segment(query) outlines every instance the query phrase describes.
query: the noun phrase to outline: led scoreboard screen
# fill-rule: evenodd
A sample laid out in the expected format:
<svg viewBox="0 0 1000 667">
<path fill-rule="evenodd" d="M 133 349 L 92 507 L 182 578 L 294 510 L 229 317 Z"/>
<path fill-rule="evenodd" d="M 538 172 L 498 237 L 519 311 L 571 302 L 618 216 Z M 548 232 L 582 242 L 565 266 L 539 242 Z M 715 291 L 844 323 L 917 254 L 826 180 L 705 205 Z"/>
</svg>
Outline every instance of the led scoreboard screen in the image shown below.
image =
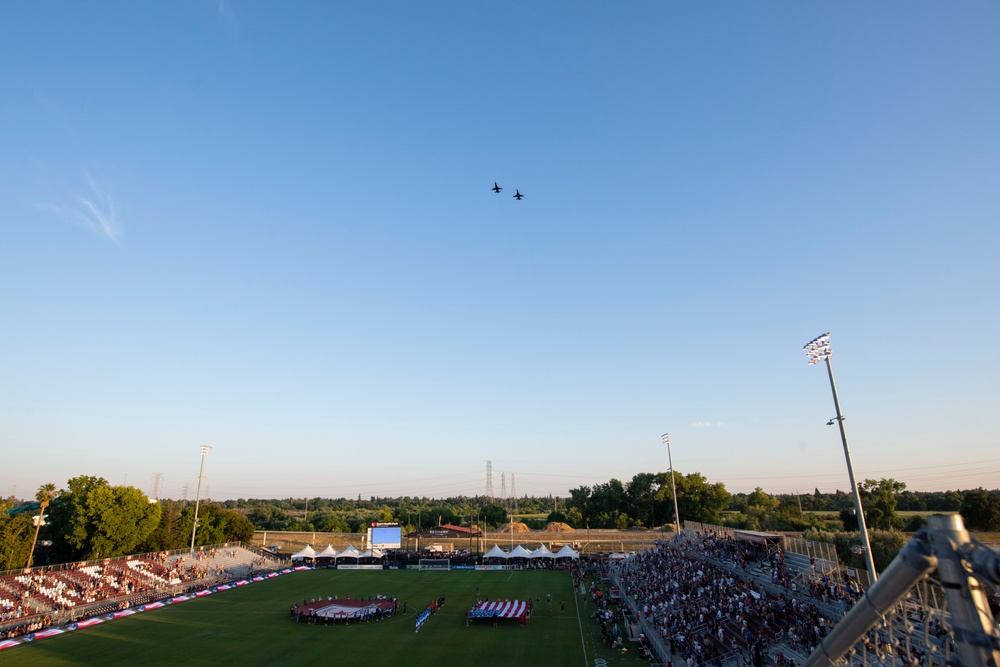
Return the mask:
<svg viewBox="0 0 1000 667">
<path fill-rule="evenodd" d="M 374 524 L 369 528 L 368 541 L 370 548 L 385 549 L 397 549 L 401 548 L 401 527 L 397 524 Z"/>
</svg>

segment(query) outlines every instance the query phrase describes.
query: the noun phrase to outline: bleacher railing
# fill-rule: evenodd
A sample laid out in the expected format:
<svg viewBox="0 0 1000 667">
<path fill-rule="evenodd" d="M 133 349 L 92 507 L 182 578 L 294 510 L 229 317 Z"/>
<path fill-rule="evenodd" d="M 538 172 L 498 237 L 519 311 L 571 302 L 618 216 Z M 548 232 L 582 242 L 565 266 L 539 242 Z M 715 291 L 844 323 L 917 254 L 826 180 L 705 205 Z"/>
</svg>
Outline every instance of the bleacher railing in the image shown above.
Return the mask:
<svg viewBox="0 0 1000 667">
<path fill-rule="evenodd" d="M 1000 631 L 990 611 L 983 585 L 995 588 L 1000 582 L 1000 555 L 972 538 L 965 529 L 960 514 L 928 516 L 927 523 L 902 549 L 876 582 L 807 660 L 806 667 L 861 664 L 910 665 L 917 661 L 924 664 L 975 667 L 1000 665 Z M 939 584 L 927 578 L 936 569 L 939 576 Z"/>
<path fill-rule="evenodd" d="M 78 561 L 45 565 L 40 565 L 30 568 L 22 568 L 0 571 L 0 578 L 4 577 L 41 572 L 55 572 L 78 569 L 94 565 L 100 566 L 113 562 L 122 562 L 131 560 L 150 559 L 165 552 L 157 551 L 109 558 L 100 558 L 84 561 Z M 261 549 L 254 545 L 246 544 L 239 541 L 197 547 L 195 554 L 200 550 L 243 548 L 254 553 L 261 553 Z M 189 547 L 165 551 L 168 559 L 177 556 L 186 556 L 192 553 Z M 268 554 L 272 554 L 266 550 L 262 550 Z"/>
</svg>

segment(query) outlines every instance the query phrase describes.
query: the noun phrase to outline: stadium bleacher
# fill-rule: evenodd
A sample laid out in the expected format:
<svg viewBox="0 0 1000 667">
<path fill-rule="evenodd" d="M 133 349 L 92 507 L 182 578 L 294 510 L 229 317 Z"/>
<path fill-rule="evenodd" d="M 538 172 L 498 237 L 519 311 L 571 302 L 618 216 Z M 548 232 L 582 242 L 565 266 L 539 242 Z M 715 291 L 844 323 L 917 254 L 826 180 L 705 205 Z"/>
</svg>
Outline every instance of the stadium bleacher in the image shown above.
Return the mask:
<svg viewBox="0 0 1000 667">
<path fill-rule="evenodd" d="M 237 544 L 225 544 L 199 548 L 194 554 L 187 550 L 103 560 L 99 562 L 62 564 L 0 574 L 0 640 L 38 631 L 43 628 L 125 609 L 201 588 L 239 579 L 260 571 L 273 570 L 284 566 L 287 562 L 271 553 Z"/>
</svg>

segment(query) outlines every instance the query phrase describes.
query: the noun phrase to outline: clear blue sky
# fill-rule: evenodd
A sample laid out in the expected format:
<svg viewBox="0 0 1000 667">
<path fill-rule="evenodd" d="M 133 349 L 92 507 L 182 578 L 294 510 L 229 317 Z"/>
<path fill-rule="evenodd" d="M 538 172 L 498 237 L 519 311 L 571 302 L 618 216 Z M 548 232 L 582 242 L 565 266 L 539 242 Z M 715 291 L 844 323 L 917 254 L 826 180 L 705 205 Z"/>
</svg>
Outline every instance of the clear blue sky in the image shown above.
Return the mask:
<svg viewBox="0 0 1000 667">
<path fill-rule="evenodd" d="M 205 464 L 205 493 L 214 498 L 482 494 L 491 460 L 496 494 L 514 472 L 517 494 L 565 494 L 571 487 L 668 469 L 661 433 L 671 432 L 675 468 L 724 482 L 731 491 L 806 492 L 849 488 L 825 369 L 807 366 L 803 344 L 831 330 L 837 379 L 858 477 L 895 477 L 916 491 L 1000 486 L 998 352 L 992 338 L 1000 321 L 1000 5 L 995 2 L 711 3 L 219 2 L 6 3 L 0 10 L 0 451 L 0 493 L 31 497 L 39 485 L 87 473 L 152 491 L 153 475 L 161 473 L 160 497 L 193 497 L 202 443 L 215 447 Z"/>
</svg>

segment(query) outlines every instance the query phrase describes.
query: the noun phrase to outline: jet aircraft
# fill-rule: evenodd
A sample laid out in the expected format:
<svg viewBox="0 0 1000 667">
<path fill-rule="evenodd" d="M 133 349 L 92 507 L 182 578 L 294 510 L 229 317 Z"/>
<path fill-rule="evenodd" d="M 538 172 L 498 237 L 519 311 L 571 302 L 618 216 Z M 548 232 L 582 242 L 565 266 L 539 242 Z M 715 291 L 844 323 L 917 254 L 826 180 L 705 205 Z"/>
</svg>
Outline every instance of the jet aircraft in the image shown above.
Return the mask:
<svg viewBox="0 0 1000 667">
<path fill-rule="evenodd" d="M 515 193 L 514 198 L 520 201 L 523 197 L 525 195 L 523 195 L 518 191 L 520 190 L 516 190 L 516 195 Z"/>
<path fill-rule="evenodd" d="M 491 188 L 494 192 L 499 194 L 502 189 L 495 181 L 493 188 Z"/>
</svg>

